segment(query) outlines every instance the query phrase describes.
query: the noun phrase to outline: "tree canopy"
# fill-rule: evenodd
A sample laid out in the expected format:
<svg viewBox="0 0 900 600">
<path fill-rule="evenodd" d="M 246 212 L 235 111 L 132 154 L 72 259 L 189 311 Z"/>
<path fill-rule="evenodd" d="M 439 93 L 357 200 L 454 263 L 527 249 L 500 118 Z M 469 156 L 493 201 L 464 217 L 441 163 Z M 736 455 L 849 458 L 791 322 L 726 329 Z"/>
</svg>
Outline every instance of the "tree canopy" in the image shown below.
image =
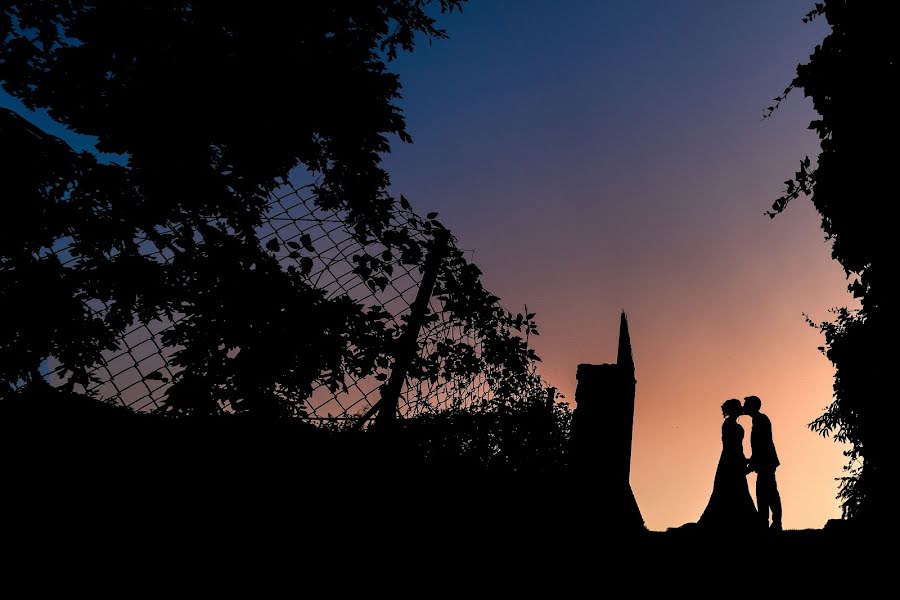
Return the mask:
<svg viewBox="0 0 900 600">
<path fill-rule="evenodd" d="M 66 389 L 89 389 L 96 366 L 123 343 L 130 324 L 164 321 L 169 325 L 154 342 L 173 350 L 177 371 L 166 395 L 165 411 L 180 415 L 213 415 L 223 410 L 280 416 L 303 415 L 305 400 L 317 384 L 334 390 L 388 367 L 399 334 L 397 321 L 380 306 L 322 290 L 309 277 L 316 251 L 307 235 L 282 247 L 275 238 L 262 244 L 259 232 L 273 193 L 296 169 L 305 170 L 318 208 L 339 211 L 362 250 L 353 256 L 352 271 L 373 289 L 385 289 L 394 266 L 421 268 L 443 227 L 432 214 L 419 219 L 405 198 L 393 199 L 381 160 L 393 137 L 410 142 L 398 103 L 401 87 L 389 61 L 420 42 L 446 37 L 435 18 L 461 8 L 464 0 L 366 0 L 256 3 L 251 10 L 216 1 L 119 2 L 102 0 L 20 1 L 0 3 L 0 81 L 7 91 L 76 132 L 98 137 L 97 150 L 126 156 L 127 165 L 102 164 L 90 153 L 79 153 L 8 110 L 0 113 L 4 155 L 11 157 L 0 237 L 0 312 L 11 316 L 0 330 L 0 390 L 42 381 L 39 367 L 51 356 Z M 502 403 L 532 384 L 533 353 L 518 332 L 537 333 L 531 315 L 512 315 L 481 284 L 480 271 L 454 246 L 445 250 L 434 293 L 453 323 L 482 340 L 478 353 L 472 344 L 445 340 L 414 358 L 408 375 L 421 381 L 484 372 Z"/>
<path fill-rule="evenodd" d="M 166 218 L 189 220 L 203 214 L 219 214 L 239 230 L 257 225 L 259 210 L 278 181 L 299 164 L 322 176 L 315 192 L 323 206 L 347 208 L 362 227 L 378 229 L 389 216 L 388 175 L 380 166 L 380 155 L 389 150 L 389 135 L 409 141 L 402 114 L 396 103 L 401 91 L 399 79 L 385 64 L 401 50 L 412 50 L 419 36 L 425 39 L 446 36 L 426 9 L 433 5 L 441 11 L 459 10 L 463 0 L 351 0 L 339 2 L 256 2 L 251 10 L 232 3 L 212 1 L 120 2 L 104 0 L 4 1 L 0 15 L 0 79 L 5 89 L 31 108 L 46 108 L 53 118 L 75 131 L 99 138 L 98 150 L 127 155 L 131 183 L 140 188 L 142 220 L 155 224 Z"/>
<path fill-rule="evenodd" d="M 365 0 L 341 2 L 259 3 L 249 10 L 218 2 L 25 1 L 3 2 L 0 12 L 0 82 L 32 109 L 46 108 L 52 117 L 75 132 L 98 137 L 98 150 L 126 155 L 128 165 L 100 164 L 90 153 L 78 153 L 8 110 L 0 114 L 4 155 L 9 157 L 0 248 L 0 309 L 6 316 L 0 341 L 3 388 L 38 379 L 41 362 L 53 356 L 67 385 L 86 386 L 103 352 L 115 348 L 133 320 L 173 319 L 161 342 L 179 349 L 174 359 L 183 369 L 169 393 L 168 407 L 189 414 L 208 414 L 227 401 L 233 409 L 293 414 L 316 380 L 338 389 L 349 372 L 361 376 L 386 365 L 395 331 L 381 307 L 361 304 L 348 297 L 328 298 L 308 280 L 310 260 L 283 269 L 278 243 L 261 244 L 257 235 L 271 192 L 299 166 L 315 177 L 314 200 L 323 209 L 341 210 L 360 240 L 377 239 L 385 250 L 377 256 L 357 255 L 355 271 L 371 285 L 384 287 L 391 262 L 418 265 L 430 247 L 406 230 L 386 226 L 400 204 L 388 192 L 389 177 L 379 163 L 392 138 L 410 141 L 399 106 L 400 82 L 387 63 L 420 41 L 445 37 L 434 15 L 460 9 L 463 0 Z M 478 270 L 456 250 L 449 252 L 438 290 L 456 316 L 471 327 L 492 328 L 494 364 L 532 353 L 523 347 L 511 329 L 534 323 L 495 309 L 496 298 L 481 288 Z M 442 355 L 462 354 L 454 363 L 467 364 L 465 349 L 441 347 Z M 417 368 L 430 378 L 437 367 L 426 357 Z M 442 227 L 431 217 L 416 222 L 428 232 Z M 306 240 L 291 255 L 314 252 Z"/>
<path fill-rule="evenodd" d="M 887 492 L 885 473 L 890 456 L 890 419 L 888 364 L 894 342 L 896 293 L 890 291 L 896 226 L 891 199 L 895 191 L 889 176 L 897 162 L 898 123 L 895 86 L 898 80 L 898 45 L 895 28 L 900 18 L 900 8 L 894 3 L 869 3 L 846 0 L 827 0 L 816 4 L 805 20 L 825 17 L 832 30 L 815 49 L 807 63 L 798 66 L 797 75 L 769 112 L 795 88 L 811 99 L 819 116 L 808 125 L 821 139 L 821 152 L 815 162 L 805 157 L 793 179 L 787 181 L 785 194 L 776 200 L 769 215 L 775 216 L 801 195 L 808 195 L 822 218 L 822 227 L 832 245 L 832 255 L 846 270 L 850 290 L 861 302 L 861 310 L 838 309 L 835 321 L 819 325 L 826 337 L 825 352 L 836 368 L 834 400 L 822 416 L 810 425 L 814 430 L 851 444 L 849 469 L 840 493 L 847 516 L 884 515 Z"/>
</svg>

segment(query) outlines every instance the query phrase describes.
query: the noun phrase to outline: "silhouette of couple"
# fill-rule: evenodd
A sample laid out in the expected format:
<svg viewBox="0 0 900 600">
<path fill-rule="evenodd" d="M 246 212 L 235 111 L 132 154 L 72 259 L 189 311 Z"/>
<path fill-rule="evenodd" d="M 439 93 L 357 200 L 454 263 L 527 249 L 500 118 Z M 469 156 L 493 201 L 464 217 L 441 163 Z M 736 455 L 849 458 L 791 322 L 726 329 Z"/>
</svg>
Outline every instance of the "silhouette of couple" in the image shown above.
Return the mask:
<svg viewBox="0 0 900 600">
<path fill-rule="evenodd" d="M 775 478 L 775 470 L 780 465 L 774 446 L 771 423 L 768 417 L 760 412 L 761 402 L 757 396 L 745 397 L 743 407 L 738 399 L 729 399 L 721 405 L 724 420 L 722 427 L 722 452 L 715 476 L 713 489 L 709 502 L 697 524 L 703 527 L 718 530 L 732 530 L 737 529 L 756 530 L 769 528 L 769 514 L 771 510 L 772 520 L 770 529 L 780 532 L 782 514 L 780 497 Z M 752 418 L 751 443 L 751 458 L 745 458 L 743 448 L 744 428 L 736 421 L 744 413 Z M 746 477 L 752 470 L 757 473 L 756 491 L 757 503 L 756 508 L 750 494 Z"/>
</svg>

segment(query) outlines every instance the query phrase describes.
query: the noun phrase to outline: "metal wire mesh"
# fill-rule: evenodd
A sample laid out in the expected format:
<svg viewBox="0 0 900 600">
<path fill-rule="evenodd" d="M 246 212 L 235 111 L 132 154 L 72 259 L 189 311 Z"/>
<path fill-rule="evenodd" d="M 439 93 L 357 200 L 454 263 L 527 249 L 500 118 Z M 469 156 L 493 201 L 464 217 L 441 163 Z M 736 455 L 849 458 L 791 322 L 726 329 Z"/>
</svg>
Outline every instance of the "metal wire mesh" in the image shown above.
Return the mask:
<svg viewBox="0 0 900 600">
<path fill-rule="evenodd" d="M 386 249 L 376 241 L 368 241 L 355 234 L 346 215 L 336 210 L 324 210 L 316 205 L 309 186 L 298 187 L 288 183 L 271 195 L 262 225 L 257 232 L 261 244 L 266 245 L 275 240 L 280 248 L 279 261 L 284 268 L 302 265 L 310 283 L 331 298 L 345 296 L 365 305 L 382 307 L 388 314 L 392 325 L 400 330 L 421 282 L 421 266 L 395 260 L 388 270 L 390 276 L 383 287 L 370 285 L 354 268 L 354 256 L 379 254 Z M 180 315 L 160 315 L 148 321 L 136 320 L 117 339 L 116 349 L 105 353 L 91 373 L 94 381 L 84 390 L 105 400 L 115 401 L 141 412 L 161 408 L 168 388 L 179 370 L 172 359 L 179 347 L 162 344 L 161 335 L 182 319 Z M 400 415 L 409 416 L 424 411 L 440 410 L 450 406 L 465 407 L 490 399 L 492 395 L 489 373 L 483 370 L 473 375 L 416 379 L 409 378 L 403 388 L 399 404 Z M 311 420 L 334 420 L 358 418 L 377 402 L 385 375 L 376 373 L 364 378 L 346 377 L 343 389 L 334 392 L 322 383 L 317 384 L 306 401 L 306 413 Z M 471 328 L 465 327 L 446 310 L 439 298 L 432 297 L 428 305 L 434 317 L 418 334 L 419 355 L 430 357 L 441 342 L 464 343 L 472 347 L 477 355 L 481 353 L 481 341 Z M 419 242 L 426 241 L 428 234 L 422 227 L 424 221 L 404 203 L 396 203 L 388 228 L 404 229 Z M 146 239 L 138 240 L 142 255 L 164 263 L 171 261 L 173 256 Z M 77 261 L 70 253 L 71 239 L 59 240 L 52 250 L 64 265 Z M 51 357 L 42 366 L 42 376 L 52 384 L 59 384 L 58 366 Z M 111 308 L 97 299 L 85 302 L 86 309 L 100 318 Z M 312 251 L 301 254 L 289 249 L 302 247 Z"/>
</svg>

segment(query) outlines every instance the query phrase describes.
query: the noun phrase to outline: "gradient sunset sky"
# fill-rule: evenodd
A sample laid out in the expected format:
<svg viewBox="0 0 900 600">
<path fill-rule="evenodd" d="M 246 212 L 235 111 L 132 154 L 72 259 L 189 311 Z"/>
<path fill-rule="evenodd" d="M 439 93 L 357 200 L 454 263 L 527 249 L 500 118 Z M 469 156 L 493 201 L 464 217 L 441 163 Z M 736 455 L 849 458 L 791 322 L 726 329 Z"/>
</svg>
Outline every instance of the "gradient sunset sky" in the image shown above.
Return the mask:
<svg viewBox="0 0 900 600">
<path fill-rule="evenodd" d="M 830 249 L 808 200 L 802 199 L 773 221 L 764 214 L 805 155 L 817 155 L 817 139 L 806 127 L 813 114 L 809 101 L 795 93 L 770 120 L 762 120 L 763 112 L 826 33 L 825 23 L 802 24 L 812 1 L 670 1 L 660 0 L 481 2 L 471 2 L 462 14 L 444 20 L 451 39 L 422 48 L 394 64 L 404 84 L 404 107 L 415 144 L 397 146 L 387 161 L 395 190 L 408 196 L 420 212 L 437 211 L 484 272 L 487 285 L 511 309 L 536 311 L 542 335 L 535 342 L 545 378 L 573 401 L 577 363 L 614 362 L 620 308 L 629 314 L 638 378 L 631 482 L 647 525 L 656 530 L 697 520 L 709 497 L 720 450 L 721 403 L 728 398 L 757 394 L 771 419 L 782 466 L 778 472 L 786 528 L 819 527 L 840 513 L 835 483 L 844 462 L 840 446 L 809 431 L 806 426 L 831 401 L 833 369 L 818 349 L 823 338 L 804 322 L 804 312 L 817 321 L 829 318 L 828 308 L 851 303 L 842 269 L 830 259 Z"/>
<path fill-rule="evenodd" d="M 764 214 L 805 155 L 817 155 L 817 139 L 806 127 L 813 114 L 810 103 L 796 92 L 770 120 L 761 117 L 826 32 L 825 23 L 802 24 L 812 0 L 519 0 L 512 2 L 473 0 L 462 13 L 441 19 L 451 38 L 421 47 L 392 64 L 404 85 L 402 103 L 415 144 L 396 143 L 386 162 L 396 192 L 406 195 L 420 214 L 436 210 L 484 272 L 486 284 L 513 311 L 535 311 L 542 335 L 535 339 L 544 377 L 574 403 L 576 365 L 615 361 L 619 310 L 628 312 L 638 379 L 631 483 L 648 528 L 659 530 L 697 520 L 707 504 L 720 451 L 721 403 L 727 398 L 758 394 L 772 423 L 781 465 L 778 474 L 787 528 L 819 527 L 841 513 L 835 496 L 844 461 L 841 447 L 810 432 L 806 426 L 831 402 L 833 369 L 817 348 L 824 340 L 803 318 L 829 319 L 828 308 L 851 303 L 842 269 L 834 262 L 810 202 L 802 198 L 774 221 Z M 20 112 L 51 132 L 61 134 L 44 116 L 24 111 L 20 103 L 0 92 L 0 104 Z M 77 149 L 91 146 L 83 137 L 63 135 Z"/>
</svg>

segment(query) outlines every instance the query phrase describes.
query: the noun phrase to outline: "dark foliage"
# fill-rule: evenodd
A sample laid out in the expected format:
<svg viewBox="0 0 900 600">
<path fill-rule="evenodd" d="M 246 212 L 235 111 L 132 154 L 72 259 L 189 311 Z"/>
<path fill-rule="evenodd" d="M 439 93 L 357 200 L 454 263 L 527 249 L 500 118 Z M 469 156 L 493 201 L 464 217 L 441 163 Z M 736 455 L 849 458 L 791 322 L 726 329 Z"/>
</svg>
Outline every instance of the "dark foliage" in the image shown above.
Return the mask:
<svg viewBox="0 0 900 600">
<path fill-rule="evenodd" d="M 127 154 L 134 182 L 146 197 L 146 216 L 154 225 L 166 218 L 191 222 L 202 215 L 220 215 L 242 234 L 258 224 L 259 210 L 277 181 L 299 164 L 323 175 L 317 193 L 323 206 L 348 208 L 363 227 L 376 229 L 384 224 L 391 207 L 385 191 L 389 176 L 379 167 L 380 155 L 389 150 L 389 134 L 408 140 L 402 115 L 394 102 L 399 96 L 399 79 L 386 68 L 385 58 L 413 48 L 416 35 L 432 38 L 445 36 L 425 10 L 432 4 L 443 10 L 458 10 L 463 0 L 352 0 L 344 2 L 261 2 L 249 9 L 239 4 L 214 1 L 122 2 L 98 0 L 50 1 L 4 1 L 0 21 L 0 77 L 5 89 L 33 108 L 46 108 L 55 119 L 80 133 L 98 136 L 100 151 Z"/>
<path fill-rule="evenodd" d="M 889 447 L 891 414 L 888 360 L 893 356 L 896 298 L 890 279 L 895 264 L 894 253 L 893 185 L 889 177 L 897 162 L 898 123 L 894 87 L 898 81 L 898 40 L 895 29 L 900 17 L 900 7 L 895 3 L 870 3 L 847 0 L 828 0 L 816 4 L 805 20 L 824 16 L 832 29 L 807 62 L 797 67 L 797 76 L 774 105 L 793 89 L 802 89 L 820 116 L 809 125 L 821 138 L 821 151 L 815 164 L 805 157 L 793 179 L 786 182 L 786 193 L 774 203 L 770 216 L 782 212 L 791 200 L 807 194 L 822 217 L 822 227 L 833 246 L 832 256 L 843 266 L 850 281 L 849 289 L 862 303 L 859 311 L 840 309 L 835 322 L 818 325 L 825 335 L 827 345 L 822 348 L 835 367 L 834 401 L 811 426 L 813 430 L 850 444 L 848 474 L 840 491 L 846 517 L 875 517 L 884 510 L 887 496 L 885 472 L 892 457 Z"/>
<path fill-rule="evenodd" d="M 314 381 L 339 389 L 347 375 L 363 377 L 387 366 L 398 333 L 380 307 L 366 307 L 345 297 L 329 299 L 307 279 L 313 249 L 308 240 L 284 249 L 274 240 L 263 246 L 256 236 L 269 194 L 298 165 L 317 177 L 314 192 L 318 206 L 344 212 L 360 240 L 378 240 L 384 252 L 353 257 L 356 272 L 373 288 L 386 286 L 393 260 L 420 267 L 433 242 L 414 239 L 409 230 L 386 227 L 389 217 L 409 202 L 387 195 L 388 176 L 379 165 L 390 135 L 409 141 L 396 103 L 401 85 L 385 63 L 417 40 L 445 37 L 428 10 L 457 11 L 463 0 L 382 0 L 359 2 L 264 3 L 249 11 L 218 2 L 4 2 L 0 14 L 0 82 L 31 108 L 46 108 L 55 119 L 77 132 L 99 137 L 98 150 L 126 155 L 127 165 L 101 164 L 89 153 L 77 153 L 8 110 L 0 114 L 7 173 L 0 247 L 0 309 L 6 316 L 0 338 L 0 380 L 4 393 L 38 379 L 41 364 L 52 357 L 65 390 L 83 389 L 91 383 L 91 372 L 133 322 L 175 321 L 160 342 L 178 349 L 174 359 L 178 369 L 167 399 L 167 411 L 188 415 L 210 415 L 227 408 L 277 416 L 298 415 Z M 522 392 L 535 356 L 525 342 L 536 330 L 531 315 L 511 315 L 481 286 L 480 271 L 453 246 L 442 264 L 435 293 L 458 324 L 485 337 L 480 356 L 467 344 L 440 344 L 434 355 L 417 358 L 410 376 L 435 379 L 440 366 L 449 376 L 488 370 L 501 400 Z M 433 214 L 411 223 L 429 238 L 443 228 Z M 287 254 L 299 260 L 299 267 L 282 267 Z"/>
<path fill-rule="evenodd" d="M 134 260 L 134 255 L 117 251 L 115 257 L 107 249 L 127 247 L 131 242 L 116 233 L 116 211 L 103 209 L 131 203 L 127 172 L 117 167 L 98 164 L 90 154 L 74 154 L 65 144 L 35 128 L 9 110 L 0 110 L 0 153 L 4 158 L 3 217 L 0 221 L 0 310 L 4 316 L 0 328 L 0 391 L 9 391 L 13 382 L 39 379 L 38 368 L 43 359 L 53 355 L 75 372 L 72 383 L 86 383 L 85 366 L 95 363 L 103 350 L 114 346 L 116 330 L 145 304 L 156 304 L 158 272 L 149 261 Z M 59 239 L 71 236 L 76 228 L 80 234 L 78 247 L 81 269 L 67 268 L 67 258 L 51 251 Z M 117 295 L 120 300 L 106 322 L 85 307 L 86 299 Z M 141 295 L 127 285 L 136 279 L 122 274 L 136 268 L 140 271 Z"/>
<path fill-rule="evenodd" d="M 550 406 L 539 397 L 507 407 L 500 405 L 483 410 L 452 410 L 435 413 L 426 413 L 404 422 L 401 440 L 410 447 L 410 452 L 431 469 L 474 475 L 483 474 L 561 474 L 568 464 L 569 438 L 571 414 L 566 403 L 554 403 Z"/>
<path fill-rule="evenodd" d="M 104 249 L 119 219 L 115 205 L 91 189 L 113 178 L 130 176 L 116 165 L 99 165 L 90 154 L 76 154 L 54 137 L 44 134 L 13 113 L 3 111 L 2 140 L 16 177 L 10 179 L 12 196 L 24 201 L 10 204 L 2 254 L 0 301 L 6 314 L 18 316 L 4 321 L 4 383 L 38 380 L 37 367 L 49 356 L 60 362 L 68 389 L 87 385 L 91 368 L 102 361 L 102 352 L 114 348 L 134 319 L 144 323 L 176 316 L 179 321 L 157 339 L 161 344 L 177 349 L 173 363 L 180 367 L 167 402 L 167 412 L 186 415 L 209 415 L 224 408 L 278 415 L 298 415 L 314 381 L 339 390 L 345 377 L 361 378 L 389 365 L 398 332 L 390 316 L 377 306 L 365 307 L 343 296 L 326 299 L 324 291 L 313 286 L 303 259 L 284 269 L 287 253 L 315 252 L 307 239 L 282 248 L 274 239 L 262 246 L 255 235 L 237 236 L 221 220 L 211 219 L 190 227 L 155 228 L 153 233 L 118 239 L 118 248 Z M 435 294 L 443 309 L 443 317 L 481 340 L 480 353 L 470 342 L 443 340 L 427 353 L 416 355 L 408 376 L 422 381 L 485 374 L 499 401 L 508 402 L 543 388 L 530 372 L 536 356 L 527 344 L 530 334 L 538 335 L 532 314 L 511 314 L 482 286 L 480 269 L 468 262 L 450 238 L 439 267 Z M 419 219 L 402 199 L 394 208 L 403 211 L 406 227 L 383 230 L 384 251 L 376 255 L 360 254 L 353 258 L 357 273 L 373 288 L 384 288 L 393 261 L 421 266 L 443 228 L 435 218 Z M 146 375 L 150 379 L 166 379 L 159 372 Z"/>
<path fill-rule="evenodd" d="M 100 471 L 115 467 L 152 473 L 156 468 L 167 474 L 189 476 L 196 462 L 211 456 L 229 456 L 228 460 L 205 466 L 207 474 L 239 479 L 264 466 L 277 476 L 306 460 L 313 460 L 322 472 L 378 472 L 401 477 L 426 474 L 464 479 L 469 477 L 520 475 L 525 477 L 563 474 L 566 464 L 571 415 L 567 405 L 536 398 L 506 408 L 499 405 L 482 410 L 451 410 L 424 414 L 403 421 L 400 428 L 387 437 L 378 429 L 361 430 L 336 421 L 319 428 L 303 420 L 254 414 L 224 414 L 201 420 L 170 419 L 160 414 L 142 413 L 39 383 L 14 394 L 0 405 L 0 437 L 9 447 L 4 455 L 11 465 L 19 463 L 15 448 L 32 447 L 49 456 L 63 457 L 72 464 Z M 133 461 L 150 451 L 155 458 L 138 468 Z M 378 460 L 390 451 L 392 460 Z M 18 468 L 28 467 L 29 461 L 22 461 Z M 99 463 L 97 453 L 105 456 Z"/>
</svg>

